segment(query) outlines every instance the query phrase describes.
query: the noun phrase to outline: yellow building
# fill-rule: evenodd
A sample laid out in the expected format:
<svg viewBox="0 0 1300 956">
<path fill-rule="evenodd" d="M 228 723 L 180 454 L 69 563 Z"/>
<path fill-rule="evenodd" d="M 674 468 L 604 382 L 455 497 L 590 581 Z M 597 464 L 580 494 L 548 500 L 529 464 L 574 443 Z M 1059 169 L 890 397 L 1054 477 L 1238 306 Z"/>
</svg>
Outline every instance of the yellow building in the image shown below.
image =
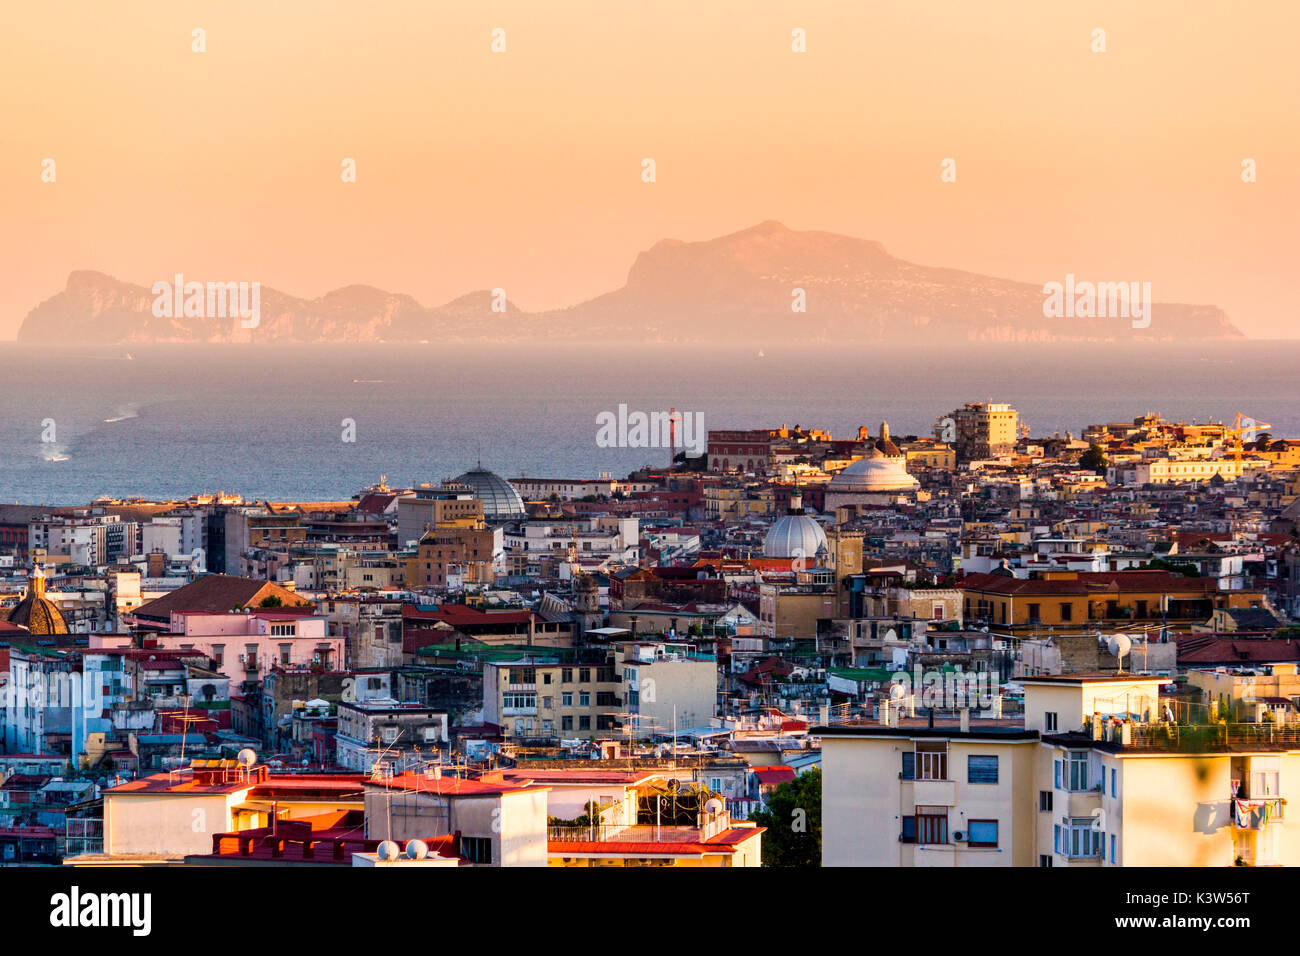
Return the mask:
<svg viewBox="0 0 1300 956">
<path fill-rule="evenodd" d="M 1158 570 L 1129 570 L 1112 572 L 1052 571 L 1030 578 L 1018 578 L 1008 572 L 967 575 L 960 584 L 964 597 L 963 620 L 1007 627 L 1078 626 L 1091 622 L 1126 622 L 1203 623 L 1219 608 L 1262 608 L 1264 595 L 1258 590 L 1220 589 L 1214 578 L 1190 578 Z"/>
</svg>

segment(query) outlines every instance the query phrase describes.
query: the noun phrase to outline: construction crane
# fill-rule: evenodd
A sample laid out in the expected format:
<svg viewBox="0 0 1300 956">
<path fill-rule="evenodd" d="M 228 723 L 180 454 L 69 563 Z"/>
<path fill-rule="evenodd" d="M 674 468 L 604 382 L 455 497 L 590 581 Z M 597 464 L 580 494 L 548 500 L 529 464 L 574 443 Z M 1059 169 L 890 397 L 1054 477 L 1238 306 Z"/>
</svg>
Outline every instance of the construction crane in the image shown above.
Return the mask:
<svg viewBox="0 0 1300 956">
<path fill-rule="evenodd" d="M 1242 459 L 1243 443 L 1243 437 L 1248 434 L 1257 435 L 1273 427 L 1270 423 L 1260 422 L 1248 416 L 1243 416 L 1242 412 L 1237 412 L 1234 421 L 1234 427 L 1225 429 L 1225 436 L 1234 439 L 1234 461 L 1240 463 Z M 1243 428 L 1243 420 L 1249 424 Z"/>
</svg>

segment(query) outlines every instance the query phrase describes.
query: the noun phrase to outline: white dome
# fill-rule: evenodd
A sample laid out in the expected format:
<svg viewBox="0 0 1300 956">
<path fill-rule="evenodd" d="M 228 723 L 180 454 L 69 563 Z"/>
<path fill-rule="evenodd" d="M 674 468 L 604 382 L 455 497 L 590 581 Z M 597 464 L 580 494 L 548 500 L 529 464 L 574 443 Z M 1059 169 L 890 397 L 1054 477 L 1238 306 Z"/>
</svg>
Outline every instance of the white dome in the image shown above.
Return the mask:
<svg viewBox="0 0 1300 956">
<path fill-rule="evenodd" d="M 771 558 L 801 558 L 812 559 L 828 551 L 825 532 L 819 523 L 806 515 L 797 514 L 783 516 L 772 525 L 764 540 L 764 556 Z"/>
<path fill-rule="evenodd" d="M 901 457 L 886 456 L 873 449 L 872 453 L 852 463 L 831 479 L 827 487 L 827 492 L 846 493 L 909 491 L 919 487 L 919 482 L 906 471 L 905 459 Z"/>
</svg>

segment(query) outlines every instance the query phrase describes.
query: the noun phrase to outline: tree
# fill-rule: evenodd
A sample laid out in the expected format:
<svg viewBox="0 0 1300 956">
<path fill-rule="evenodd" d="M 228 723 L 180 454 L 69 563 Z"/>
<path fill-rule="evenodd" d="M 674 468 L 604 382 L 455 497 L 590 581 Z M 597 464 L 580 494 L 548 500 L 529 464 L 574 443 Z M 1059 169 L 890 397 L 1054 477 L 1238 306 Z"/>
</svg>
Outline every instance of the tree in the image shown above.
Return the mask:
<svg viewBox="0 0 1300 956">
<path fill-rule="evenodd" d="M 271 595 L 266 597 L 260 602 L 259 607 L 266 608 L 274 608 L 281 607 L 283 603 L 281 598 L 275 595 Z"/>
<path fill-rule="evenodd" d="M 766 828 L 762 836 L 762 862 L 765 867 L 821 867 L 821 822 L 822 774 L 820 768 L 814 768 L 781 785 L 769 797 L 767 809 L 755 811 L 751 818 L 757 824 Z"/>
<path fill-rule="evenodd" d="M 1100 446 L 1093 444 L 1080 457 L 1078 461 L 1078 467 L 1094 471 L 1099 474 L 1104 473 L 1108 464 L 1108 460 Z"/>
<path fill-rule="evenodd" d="M 1156 558 L 1139 566 L 1138 570 L 1163 570 L 1187 577 L 1200 577 L 1200 571 L 1198 567 L 1191 563 L 1178 563 L 1162 558 Z"/>
</svg>

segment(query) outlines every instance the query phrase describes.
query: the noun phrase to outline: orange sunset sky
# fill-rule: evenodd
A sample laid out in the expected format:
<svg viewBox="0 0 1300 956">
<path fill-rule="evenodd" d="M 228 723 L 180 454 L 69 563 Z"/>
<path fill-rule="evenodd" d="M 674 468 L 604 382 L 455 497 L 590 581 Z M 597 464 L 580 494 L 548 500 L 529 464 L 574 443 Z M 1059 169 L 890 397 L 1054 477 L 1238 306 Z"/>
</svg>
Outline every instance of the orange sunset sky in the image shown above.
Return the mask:
<svg viewBox="0 0 1300 956">
<path fill-rule="evenodd" d="M 567 305 L 620 286 L 637 252 L 666 237 L 703 240 L 769 219 L 876 240 L 905 259 L 1039 283 L 1065 277 L 1151 281 L 1156 301 L 1218 304 L 1251 337 L 1300 336 L 1296 262 L 1300 229 L 1300 2 L 912 0 L 576 0 L 357 2 L 40 1 L 0 6 L 0 339 L 13 337 L 26 311 L 61 288 L 72 269 L 96 269 L 144 286 L 178 272 L 199 280 L 247 280 L 309 298 L 350 283 L 372 284 L 435 305 L 473 289 L 501 287 L 525 310 Z M 1242 158 L 1258 161 L 1258 183 L 1241 182 Z M 641 182 L 641 158 L 655 158 L 658 182 Z M 940 161 L 957 160 L 957 182 L 940 182 Z M 343 158 L 356 158 L 358 182 L 340 181 Z M 806 30 L 807 53 L 791 52 L 792 29 Z M 205 29 L 207 53 L 191 52 L 193 28 Z M 506 30 L 506 53 L 490 51 L 494 27 Z M 41 182 L 43 158 L 56 160 L 57 182 Z M 1106 30 L 1106 53 L 1090 51 L 1095 27 Z"/>
</svg>

